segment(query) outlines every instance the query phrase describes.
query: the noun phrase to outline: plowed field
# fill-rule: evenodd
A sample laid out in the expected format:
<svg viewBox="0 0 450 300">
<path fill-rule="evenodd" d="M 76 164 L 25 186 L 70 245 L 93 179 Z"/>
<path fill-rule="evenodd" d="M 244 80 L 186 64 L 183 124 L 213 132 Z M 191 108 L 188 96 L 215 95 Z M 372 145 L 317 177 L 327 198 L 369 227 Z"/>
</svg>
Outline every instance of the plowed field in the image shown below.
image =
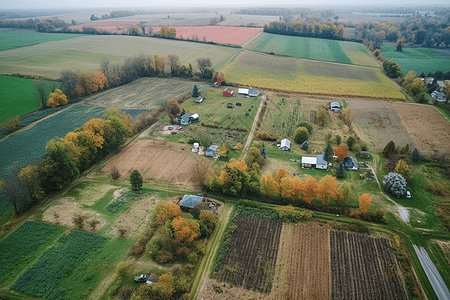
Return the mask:
<svg viewBox="0 0 450 300">
<path fill-rule="evenodd" d="M 194 185 L 192 170 L 196 164 L 199 155 L 192 154 L 187 146 L 173 143 L 168 143 L 164 141 L 140 140 L 128 146 L 110 160 L 102 170 L 106 172 L 110 172 L 114 166 L 118 169 L 121 176 L 125 176 L 135 169 L 139 171 L 144 179 L 153 179 L 167 181 L 174 184 L 189 185 Z"/>
<path fill-rule="evenodd" d="M 418 147 L 421 153 L 430 155 L 436 151 L 446 153 L 450 153 L 450 123 L 435 107 L 423 105 L 400 103 L 394 103 L 394 107 L 399 115 L 402 122 Z"/>
</svg>

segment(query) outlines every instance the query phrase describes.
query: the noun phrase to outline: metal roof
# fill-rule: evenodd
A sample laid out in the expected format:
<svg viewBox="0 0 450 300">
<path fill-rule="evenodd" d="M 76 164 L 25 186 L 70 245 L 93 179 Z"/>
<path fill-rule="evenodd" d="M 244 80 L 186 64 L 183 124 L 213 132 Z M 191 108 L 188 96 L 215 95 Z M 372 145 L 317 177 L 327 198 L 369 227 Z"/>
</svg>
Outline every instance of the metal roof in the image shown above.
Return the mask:
<svg viewBox="0 0 450 300">
<path fill-rule="evenodd" d="M 280 146 L 281 148 L 285 147 L 288 147 L 289 149 L 291 148 L 291 144 L 290 140 L 286 139 L 282 139 L 284 140 L 281 140 L 281 144 Z"/>
<path fill-rule="evenodd" d="M 316 165 L 320 165 L 327 166 L 327 161 L 324 153 L 317 155 L 316 158 Z"/>
<path fill-rule="evenodd" d="M 317 161 L 317 158 L 315 157 L 302 157 L 302 164 L 313 164 L 315 165 Z"/>
<path fill-rule="evenodd" d="M 202 201 L 204 197 L 192 195 L 184 195 L 184 196 L 180 202 L 180 207 L 183 207 L 194 208 L 196 204 Z"/>
<path fill-rule="evenodd" d="M 239 88 L 238 90 L 238 94 L 243 94 L 248 95 L 249 91 L 249 89 Z"/>
</svg>

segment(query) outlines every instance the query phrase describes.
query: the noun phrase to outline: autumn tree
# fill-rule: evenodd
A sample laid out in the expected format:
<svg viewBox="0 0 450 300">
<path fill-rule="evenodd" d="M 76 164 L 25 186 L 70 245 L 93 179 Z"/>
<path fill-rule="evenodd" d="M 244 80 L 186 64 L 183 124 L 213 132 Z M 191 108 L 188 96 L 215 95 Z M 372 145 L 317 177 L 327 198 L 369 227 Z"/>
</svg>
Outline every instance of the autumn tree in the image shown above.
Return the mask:
<svg viewBox="0 0 450 300">
<path fill-rule="evenodd" d="M 51 92 L 50 97 L 48 101 L 48 105 L 54 108 L 55 107 L 62 105 L 66 105 L 68 104 L 68 100 L 66 95 L 59 89 L 57 89 L 52 93 Z"/>
<path fill-rule="evenodd" d="M 153 295 L 152 299 L 158 299 L 165 300 L 172 299 L 172 297 L 175 291 L 175 280 L 172 274 L 170 273 L 164 273 L 159 277 L 157 282 L 153 283 L 150 288 Z"/>
<path fill-rule="evenodd" d="M 143 184 L 143 180 L 141 175 L 138 170 L 133 170 L 130 175 L 130 183 L 132 186 L 133 190 L 139 190 L 141 189 Z"/>
<path fill-rule="evenodd" d="M 362 214 L 366 214 L 371 206 L 372 198 L 369 194 L 365 193 L 358 198 L 359 204 L 359 212 Z"/>
<path fill-rule="evenodd" d="M 305 127 L 299 127 L 295 130 L 294 134 L 294 138 L 295 142 L 299 144 L 303 143 L 303 142 L 308 140 L 309 136 L 309 132 L 307 128 Z"/>
<path fill-rule="evenodd" d="M 315 178 L 314 178 L 310 176 L 305 182 L 303 186 L 303 200 L 307 203 L 311 203 L 313 199 L 317 196 L 318 192 L 319 186 Z"/>
<path fill-rule="evenodd" d="M 92 92 L 96 92 L 99 90 L 101 90 L 107 87 L 107 79 L 104 73 L 99 71 L 93 73 L 91 78 L 92 84 Z"/>
<path fill-rule="evenodd" d="M 350 126 L 351 126 L 352 123 L 356 115 L 356 114 L 355 110 L 351 109 L 348 105 L 347 107 L 344 111 L 344 119 L 347 125 Z"/>
<path fill-rule="evenodd" d="M 92 75 L 90 74 L 84 73 L 82 72 L 77 74 L 77 78 L 78 80 L 73 90 L 73 91 L 76 95 L 81 96 L 88 95 L 94 92 L 94 88 L 92 80 Z"/>
<path fill-rule="evenodd" d="M 290 180 L 292 195 L 294 201 L 299 201 L 302 197 L 302 195 L 304 187 L 303 181 L 298 177 L 294 177 L 290 179 Z"/>
<path fill-rule="evenodd" d="M 325 175 L 320 181 L 319 185 L 318 194 L 322 201 L 322 204 L 326 205 L 328 204 L 331 197 L 336 197 L 337 193 L 337 189 L 338 183 L 335 177 L 334 177 L 330 175 Z"/>
<path fill-rule="evenodd" d="M 173 98 L 168 100 L 167 101 L 166 106 L 166 110 L 169 118 L 173 121 L 180 115 L 181 111 L 181 107 L 177 100 Z"/>
<path fill-rule="evenodd" d="M 154 68 L 158 75 L 163 75 L 165 71 L 165 60 L 164 56 L 160 55 L 154 55 L 153 58 Z"/>
<path fill-rule="evenodd" d="M 168 54 L 167 57 L 168 61 L 171 71 L 171 75 L 174 76 L 178 76 L 181 67 L 180 63 L 179 56 L 171 54 Z"/>
<path fill-rule="evenodd" d="M 224 158 L 228 157 L 228 150 L 225 143 L 223 143 L 221 147 L 220 147 L 218 152 L 219 156 Z"/>
<path fill-rule="evenodd" d="M 179 244 L 190 244 L 199 236 L 200 232 L 200 228 L 199 223 L 192 219 L 187 219 L 180 217 L 175 217 L 172 222 L 172 226 L 174 230 L 175 238 Z"/>
<path fill-rule="evenodd" d="M 157 219 L 161 221 L 161 223 L 163 223 L 168 220 L 171 220 L 177 217 L 181 216 L 182 213 L 180 208 L 177 204 L 167 201 L 159 201 L 156 205 L 155 210 L 155 214 Z"/>
<path fill-rule="evenodd" d="M 208 228 L 210 234 L 215 228 L 219 220 L 217 214 L 214 213 L 208 210 L 201 210 L 200 213 L 199 218 Z"/>
<path fill-rule="evenodd" d="M 44 194 L 41 185 L 41 165 L 34 163 L 36 164 L 31 164 L 21 169 L 18 175 L 18 179 L 27 189 L 30 195 L 35 201 L 35 202 L 39 201 L 43 198 Z"/>
<path fill-rule="evenodd" d="M 402 175 L 407 181 L 411 179 L 412 175 L 412 171 L 409 165 L 402 159 L 400 159 L 397 163 L 395 168 L 395 172 Z"/>
<path fill-rule="evenodd" d="M 240 159 L 238 160 L 231 158 L 230 162 L 224 166 L 217 180 L 221 187 L 223 193 L 233 195 L 233 196 L 251 194 L 258 194 L 259 190 L 260 180 L 258 176 L 257 170 L 250 170 L 244 161 Z"/>
<path fill-rule="evenodd" d="M 210 163 L 207 161 L 200 159 L 196 161 L 195 165 L 192 170 L 192 172 L 193 178 L 197 186 L 202 187 L 204 187 L 206 183 L 206 178 L 207 178 L 209 174 L 211 174 L 213 169 Z"/>
<path fill-rule="evenodd" d="M 78 77 L 76 73 L 72 71 L 68 70 L 63 70 L 61 73 L 61 78 L 60 76 L 59 82 L 61 82 L 61 89 L 64 93 L 70 97 L 74 96 L 74 89 L 78 81 Z"/>
<path fill-rule="evenodd" d="M 348 155 L 348 148 L 346 147 L 347 146 L 341 145 L 337 147 L 336 147 L 334 151 L 334 155 L 338 157 L 337 158 L 338 162 L 342 162 Z"/>
<path fill-rule="evenodd" d="M 261 183 L 261 191 L 266 195 L 270 197 L 275 197 L 279 196 L 280 190 L 280 185 L 276 179 L 271 175 L 273 174 L 269 174 L 261 176 L 260 185 Z"/>
</svg>

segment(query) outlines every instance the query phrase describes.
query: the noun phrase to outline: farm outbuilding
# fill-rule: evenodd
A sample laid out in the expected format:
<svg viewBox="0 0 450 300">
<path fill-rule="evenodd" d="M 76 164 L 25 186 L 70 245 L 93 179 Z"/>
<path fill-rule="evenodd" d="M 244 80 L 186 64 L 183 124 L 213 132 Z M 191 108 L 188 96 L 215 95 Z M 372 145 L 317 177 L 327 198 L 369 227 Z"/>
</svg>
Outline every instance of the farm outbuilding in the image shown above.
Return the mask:
<svg viewBox="0 0 450 300">
<path fill-rule="evenodd" d="M 225 89 L 223 92 L 223 96 L 232 97 L 234 93 L 234 91 L 230 89 Z"/>
<path fill-rule="evenodd" d="M 321 154 L 316 156 L 316 169 L 320 169 L 327 170 L 328 168 L 328 164 L 324 153 Z"/>
<path fill-rule="evenodd" d="M 232 103 L 227 103 L 227 108 L 234 108 L 234 104 Z"/>
<path fill-rule="evenodd" d="M 359 169 L 359 165 L 357 159 L 351 156 L 349 156 L 345 158 L 344 161 L 345 168 L 348 170 L 357 170 Z"/>
<path fill-rule="evenodd" d="M 192 195 L 184 195 L 182 199 L 179 204 L 181 209 L 185 208 L 187 209 L 191 208 L 191 209 L 195 207 L 196 204 L 203 201 L 204 197 Z"/>
<path fill-rule="evenodd" d="M 191 122 L 190 121 L 191 114 L 187 113 L 183 114 L 180 118 L 180 124 L 183 125 L 187 125 Z"/>
<path fill-rule="evenodd" d="M 371 157 L 371 155 L 369 151 L 362 151 L 360 152 L 360 156 L 361 158 L 365 158 L 367 159 Z"/>
<path fill-rule="evenodd" d="M 244 95 L 248 95 L 249 91 L 249 89 L 239 88 L 238 90 L 238 94 Z"/>
<path fill-rule="evenodd" d="M 194 114 L 190 116 L 190 121 L 191 123 L 199 121 L 199 117 L 198 113 L 194 113 Z"/>
<path fill-rule="evenodd" d="M 259 94 L 258 90 L 254 89 L 250 87 L 248 91 L 248 96 L 253 97 L 257 97 Z"/>
<path fill-rule="evenodd" d="M 302 168 L 314 168 L 316 167 L 317 159 L 316 157 L 302 157 Z"/>
<path fill-rule="evenodd" d="M 291 143 L 290 140 L 286 139 L 285 139 L 281 140 L 281 142 L 280 147 L 282 151 L 290 151 L 291 147 Z"/>
<path fill-rule="evenodd" d="M 214 155 L 217 151 L 219 147 L 216 145 L 211 145 L 205 152 L 205 156 L 209 157 L 213 157 Z"/>
<path fill-rule="evenodd" d="M 203 102 L 205 98 L 200 96 L 201 97 L 199 97 L 195 99 L 195 103 L 198 103 L 199 104 Z"/>
</svg>

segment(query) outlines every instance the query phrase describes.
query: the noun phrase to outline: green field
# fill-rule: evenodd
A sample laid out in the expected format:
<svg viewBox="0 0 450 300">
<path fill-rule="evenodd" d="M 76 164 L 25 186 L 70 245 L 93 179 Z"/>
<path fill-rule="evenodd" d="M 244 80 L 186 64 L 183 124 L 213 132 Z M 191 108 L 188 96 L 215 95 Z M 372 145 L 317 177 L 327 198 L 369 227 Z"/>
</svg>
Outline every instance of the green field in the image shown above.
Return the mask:
<svg viewBox="0 0 450 300">
<path fill-rule="evenodd" d="M 150 55 L 158 54 L 166 56 L 170 54 L 178 55 L 181 63 L 187 66 L 190 62 L 195 70 L 197 66 L 196 59 L 201 58 L 210 58 L 214 69 L 220 69 L 238 49 L 234 48 L 205 44 L 170 40 L 166 39 L 108 35 L 110 36 L 84 36 L 79 38 L 40 44 L 18 49 L 0 51 L 0 74 L 7 74 L 18 73 L 22 74 L 43 76 L 54 79 L 59 78 L 62 70 L 69 69 L 76 71 L 91 72 L 100 69 L 99 62 L 106 57 L 113 64 L 123 62 L 126 58 L 141 54 Z"/>
<path fill-rule="evenodd" d="M 19 48 L 47 42 L 63 40 L 84 36 L 85 35 L 79 34 L 53 33 L 42 33 L 33 31 L 23 30 L 0 30 L 0 51 L 5 50 Z"/>
<path fill-rule="evenodd" d="M 382 54 L 386 57 L 392 59 L 399 64 L 402 70 L 406 74 L 410 70 L 415 70 L 419 74 L 423 72 L 427 75 L 429 73 L 434 73 L 438 71 L 442 71 L 445 73 L 450 72 L 450 52 L 447 50 L 439 50 L 428 48 L 415 48 L 403 47 L 403 52 L 397 52 L 394 46 L 385 45 L 381 47 Z"/>
<path fill-rule="evenodd" d="M 263 52 L 316 60 L 368 66 L 373 67 L 378 67 L 377 63 L 371 58 L 363 46 L 357 43 L 332 40 L 303 37 L 278 35 L 274 34 L 262 33 L 254 40 L 249 43 L 245 48 L 251 50 Z"/>
<path fill-rule="evenodd" d="M 45 151 L 45 147 L 46 143 L 57 136 L 64 137 L 67 133 L 80 126 L 92 118 L 101 117 L 105 111 L 101 108 L 77 104 L 52 116 L 37 123 L 33 126 L 10 137 L 0 141 L 0 153 L 3 153 L 0 157 L 0 178 L 7 176 L 13 167 L 20 167 L 42 158 Z"/>
<path fill-rule="evenodd" d="M 358 96 L 367 97 L 397 99 L 404 99 L 404 97 L 397 88 L 387 77 L 382 74 L 381 69 L 348 65 L 344 65 L 287 57 L 274 56 L 255 52 L 243 51 L 223 70 L 227 82 L 246 85 L 256 87 L 261 87 L 278 90 L 318 94 Z"/>
<path fill-rule="evenodd" d="M 36 92 L 35 85 L 38 81 L 33 80 L 8 76 L 0 75 L 0 122 L 16 116 L 21 116 L 40 108 L 41 104 L 37 97 Z M 51 86 L 52 82 L 44 81 L 47 87 L 47 94 L 49 95 L 51 91 Z M 59 83 L 55 83 L 56 86 L 59 86 Z"/>
</svg>

